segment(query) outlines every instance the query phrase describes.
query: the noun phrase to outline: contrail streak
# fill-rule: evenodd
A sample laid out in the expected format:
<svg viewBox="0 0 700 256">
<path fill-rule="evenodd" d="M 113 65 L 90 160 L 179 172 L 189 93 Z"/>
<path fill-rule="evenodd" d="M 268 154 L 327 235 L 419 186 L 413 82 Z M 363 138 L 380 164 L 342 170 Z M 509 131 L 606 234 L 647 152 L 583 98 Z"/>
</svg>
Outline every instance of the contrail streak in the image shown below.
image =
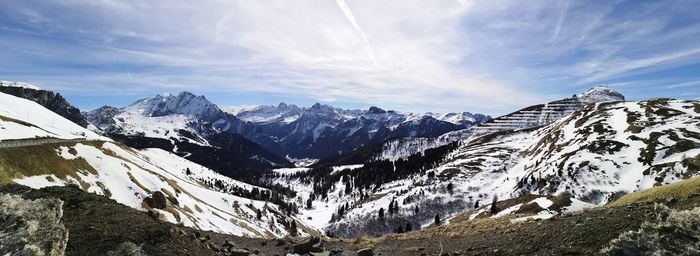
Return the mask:
<svg viewBox="0 0 700 256">
<path fill-rule="evenodd" d="M 363 30 L 361 29 L 354 16 L 351 10 L 344 0 L 336 0 L 337 3 L 339 7 L 344 14 L 345 16 L 353 26 L 360 34 L 362 37 L 362 39 L 365 44 L 365 46 L 367 53 L 371 59 L 374 64 L 377 65 L 377 63 L 371 47 L 369 44 L 367 37 Z"/>
</svg>

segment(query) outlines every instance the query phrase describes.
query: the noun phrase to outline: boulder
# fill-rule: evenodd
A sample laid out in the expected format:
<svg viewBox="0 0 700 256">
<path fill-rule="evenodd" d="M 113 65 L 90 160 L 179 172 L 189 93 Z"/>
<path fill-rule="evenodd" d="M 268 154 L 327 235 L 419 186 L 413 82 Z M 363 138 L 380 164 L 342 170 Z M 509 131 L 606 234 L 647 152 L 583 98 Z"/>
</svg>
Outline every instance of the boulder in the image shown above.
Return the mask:
<svg viewBox="0 0 700 256">
<path fill-rule="evenodd" d="M 165 196 L 162 192 L 158 191 L 155 191 L 157 192 L 152 193 L 150 197 L 145 198 L 144 201 L 149 207 L 157 209 L 165 209 L 167 206 L 167 200 Z"/>
<path fill-rule="evenodd" d="M 297 254 L 307 254 L 311 252 L 318 252 L 322 251 L 313 245 L 315 245 L 320 242 L 320 238 L 311 236 L 313 237 L 307 237 L 297 240 L 293 246 L 293 252 Z"/>
</svg>

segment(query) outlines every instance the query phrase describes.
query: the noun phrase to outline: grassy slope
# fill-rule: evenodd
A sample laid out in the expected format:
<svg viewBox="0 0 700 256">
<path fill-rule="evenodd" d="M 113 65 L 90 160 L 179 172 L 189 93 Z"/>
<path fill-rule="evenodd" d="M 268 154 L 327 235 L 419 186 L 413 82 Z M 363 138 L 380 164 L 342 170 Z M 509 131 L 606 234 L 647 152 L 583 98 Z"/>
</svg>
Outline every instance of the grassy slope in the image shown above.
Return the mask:
<svg viewBox="0 0 700 256">
<path fill-rule="evenodd" d="M 655 201 L 659 201 L 669 199 L 678 199 L 687 198 L 691 196 L 700 194 L 700 177 L 694 178 L 663 186 L 651 188 L 646 190 L 628 194 L 613 202 L 607 205 L 609 207 L 621 206 L 633 203 Z"/>
</svg>

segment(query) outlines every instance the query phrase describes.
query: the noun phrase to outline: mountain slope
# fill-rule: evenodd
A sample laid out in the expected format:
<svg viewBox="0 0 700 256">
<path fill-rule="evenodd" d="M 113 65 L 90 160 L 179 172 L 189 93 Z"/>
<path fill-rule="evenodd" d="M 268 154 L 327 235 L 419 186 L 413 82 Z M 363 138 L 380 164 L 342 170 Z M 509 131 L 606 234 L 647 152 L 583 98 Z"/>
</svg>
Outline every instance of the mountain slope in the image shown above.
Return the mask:
<svg viewBox="0 0 700 256">
<path fill-rule="evenodd" d="M 464 129 L 448 132 L 436 137 L 404 137 L 391 140 L 384 142 L 381 146 L 381 151 L 365 160 L 375 159 L 380 160 L 395 160 L 423 152 L 427 149 L 441 146 L 468 138 L 503 131 L 536 127 L 546 125 L 556 121 L 578 109 L 579 109 L 590 103 L 612 101 L 624 101 L 624 96 L 618 92 L 604 86 L 596 86 L 582 93 L 577 94 L 572 97 L 543 104 L 533 105 L 500 117 L 483 119 L 481 122 L 476 122 Z"/>
<path fill-rule="evenodd" d="M 431 224 L 436 213 L 444 217 L 488 204 L 495 197 L 502 199 L 516 198 L 526 194 L 565 195 L 575 203 L 602 204 L 613 200 L 624 194 L 697 176 L 700 165 L 700 104 L 696 101 L 685 101 L 660 99 L 637 102 L 612 102 L 589 104 L 549 125 L 518 130 L 503 131 L 463 140 L 456 147 L 440 151 L 429 151 L 394 161 L 370 161 L 356 169 L 333 172 L 320 167 L 292 176 L 290 180 L 314 188 L 307 194 L 302 193 L 301 198 L 317 197 L 312 203 L 336 207 L 336 211 L 324 211 L 335 216 L 334 221 L 322 227 L 328 232 L 341 236 L 354 236 L 359 232 L 383 234 L 409 222 L 413 227 Z M 399 179 L 366 178 L 379 173 L 387 173 Z M 383 222 L 377 219 L 381 207 L 385 213 Z M 282 178 L 278 181 L 289 182 L 290 178 Z"/>
<path fill-rule="evenodd" d="M 71 122 L 31 101 L 0 93 L 0 129 L 3 136 L 0 140 L 0 183 L 14 182 L 35 188 L 75 184 L 85 191 L 106 196 L 132 208 L 151 211 L 162 220 L 200 229 L 253 237 L 281 237 L 291 233 L 294 220 L 285 213 L 287 209 L 261 200 L 270 200 L 279 196 L 266 189 L 252 186 L 226 177 L 207 168 L 160 149 L 136 150 L 95 134 Z M 299 222 L 300 234 L 305 234 L 303 224 Z M 22 115 L 25 110 L 33 114 L 27 118 Z"/>
</svg>

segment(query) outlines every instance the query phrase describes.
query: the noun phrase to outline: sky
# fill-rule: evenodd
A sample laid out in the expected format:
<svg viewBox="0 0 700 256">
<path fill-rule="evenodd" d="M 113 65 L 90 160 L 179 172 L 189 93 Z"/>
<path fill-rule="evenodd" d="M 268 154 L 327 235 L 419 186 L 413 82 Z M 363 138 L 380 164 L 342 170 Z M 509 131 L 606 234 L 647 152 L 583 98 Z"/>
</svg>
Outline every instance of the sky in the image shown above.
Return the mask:
<svg viewBox="0 0 700 256">
<path fill-rule="evenodd" d="M 292 103 L 306 107 L 318 102 L 345 108 L 366 108 L 370 106 L 417 112 L 475 112 L 499 115 L 530 105 L 567 97 L 602 83 L 622 93 L 630 100 L 664 97 L 700 100 L 700 0 L 656 1 L 592 1 L 540 0 L 536 1 L 418 0 L 221 0 L 213 1 L 21 0 L 0 0 L 0 80 L 22 81 L 59 92 L 81 109 L 88 110 L 104 105 L 124 106 L 138 99 L 166 92 L 188 91 L 202 95 L 222 106 Z"/>
</svg>

